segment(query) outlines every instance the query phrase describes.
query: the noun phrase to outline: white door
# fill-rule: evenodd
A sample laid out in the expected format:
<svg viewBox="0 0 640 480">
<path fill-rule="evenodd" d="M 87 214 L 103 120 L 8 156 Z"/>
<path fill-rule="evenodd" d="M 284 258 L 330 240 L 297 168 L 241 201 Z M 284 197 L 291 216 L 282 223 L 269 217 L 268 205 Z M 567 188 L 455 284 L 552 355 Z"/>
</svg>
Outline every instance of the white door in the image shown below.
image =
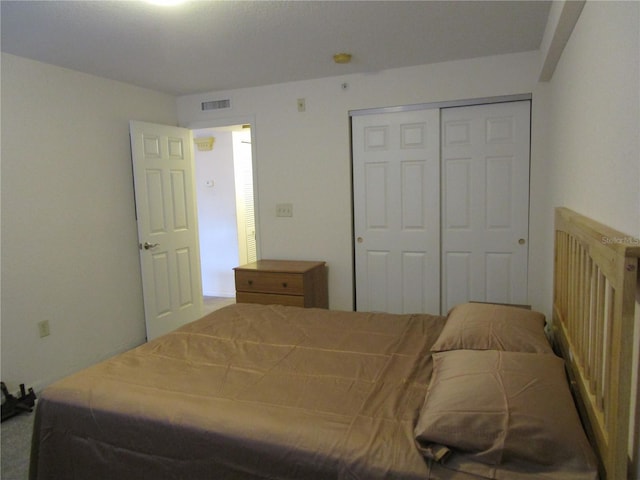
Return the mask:
<svg viewBox="0 0 640 480">
<path fill-rule="evenodd" d="M 442 146 L 442 298 L 443 313 L 457 304 L 471 300 L 521 304 L 527 303 L 527 276 L 529 201 L 530 101 L 515 102 L 443 109 L 441 130 Z"/>
<path fill-rule="evenodd" d="M 173 330 L 179 326 L 199 318 L 202 314 L 202 295 L 194 178 L 193 140 L 191 131 L 182 128 L 131 121 L 130 126 L 135 193 L 147 336 L 149 340 Z"/>
<path fill-rule="evenodd" d="M 357 311 L 382 311 L 396 313 L 420 312 L 438 314 L 440 310 L 440 264 L 439 143 L 439 111 L 434 109 L 354 116 L 352 122 L 356 297 Z"/>
</svg>

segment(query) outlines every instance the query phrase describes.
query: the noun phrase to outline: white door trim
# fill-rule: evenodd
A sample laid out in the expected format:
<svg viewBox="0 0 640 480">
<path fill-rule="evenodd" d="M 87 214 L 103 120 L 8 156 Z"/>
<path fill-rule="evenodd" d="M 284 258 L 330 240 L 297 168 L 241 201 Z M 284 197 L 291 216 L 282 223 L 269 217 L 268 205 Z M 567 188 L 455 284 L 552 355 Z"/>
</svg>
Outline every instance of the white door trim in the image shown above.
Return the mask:
<svg viewBox="0 0 640 480">
<path fill-rule="evenodd" d="M 499 103 L 512 102 L 532 99 L 532 93 L 518 94 L 502 96 L 486 97 L 481 98 L 457 100 L 396 106 L 353 110 L 349 111 L 350 117 L 365 115 L 384 113 L 390 113 L 416 110 L 437 109 L 456 107 L 472 106 L 477 105 Z"/>
</svg>

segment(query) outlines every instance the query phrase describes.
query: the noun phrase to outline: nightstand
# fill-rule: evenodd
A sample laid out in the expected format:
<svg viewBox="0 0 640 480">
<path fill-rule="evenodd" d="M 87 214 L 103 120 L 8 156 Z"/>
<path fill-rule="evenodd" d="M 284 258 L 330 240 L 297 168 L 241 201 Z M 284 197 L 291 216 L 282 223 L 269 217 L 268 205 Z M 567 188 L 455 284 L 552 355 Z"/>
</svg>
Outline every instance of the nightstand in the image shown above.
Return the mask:
<svg viewBox="0 0 640 480">
<path fill-rule="evenodd" d="M 235 273 L 236 303 L 278 304 L 291 306 L 328 308 L 328 294 L 327 271 L 325 262 L 311 261 L 271 260 L 261 260 L 234 268 Z"/>
</svg>

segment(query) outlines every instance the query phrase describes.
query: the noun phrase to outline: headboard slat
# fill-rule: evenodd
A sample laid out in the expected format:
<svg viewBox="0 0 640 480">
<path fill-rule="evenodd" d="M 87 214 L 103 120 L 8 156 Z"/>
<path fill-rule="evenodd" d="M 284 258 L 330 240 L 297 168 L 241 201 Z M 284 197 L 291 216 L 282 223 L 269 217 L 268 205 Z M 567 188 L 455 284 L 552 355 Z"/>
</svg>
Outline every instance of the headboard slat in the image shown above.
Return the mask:
<svg viewBox="0 0 640 480">
<path fill-rule="evenodd" d="M 628 462 L 629 429 L 634 439 L 638 437 L 637 414 L 630 420 L 631 388 L 635 298 L 640 241 L 565 208 L 557 208 L 555 223 L 554 308 L 554 337 L 567 363 L 568 370 L 579 396 L 579 407 L 587 424 L 587 428 L 601 460 L 603 477 L 616 480 L 628 478 Z"/>
</svg>

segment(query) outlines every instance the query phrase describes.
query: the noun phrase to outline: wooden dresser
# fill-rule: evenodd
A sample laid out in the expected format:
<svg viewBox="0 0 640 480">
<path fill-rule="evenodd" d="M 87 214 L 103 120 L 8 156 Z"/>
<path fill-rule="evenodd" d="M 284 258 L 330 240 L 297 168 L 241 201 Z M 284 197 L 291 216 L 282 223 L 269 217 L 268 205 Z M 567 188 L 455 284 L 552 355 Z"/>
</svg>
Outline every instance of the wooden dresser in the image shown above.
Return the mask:
<svg viewBox="0 0 640 480">
<path fill-rule="evenodd" d="M 252 263 L 234 268 L 235 273 L 236 301 L 242 303 L 277 304 L 290 306 L 328 308 L 328 291 L 327 272 L 325 262 L 311 261 L 269 260 L 260 260 Z"/>
</svg>

